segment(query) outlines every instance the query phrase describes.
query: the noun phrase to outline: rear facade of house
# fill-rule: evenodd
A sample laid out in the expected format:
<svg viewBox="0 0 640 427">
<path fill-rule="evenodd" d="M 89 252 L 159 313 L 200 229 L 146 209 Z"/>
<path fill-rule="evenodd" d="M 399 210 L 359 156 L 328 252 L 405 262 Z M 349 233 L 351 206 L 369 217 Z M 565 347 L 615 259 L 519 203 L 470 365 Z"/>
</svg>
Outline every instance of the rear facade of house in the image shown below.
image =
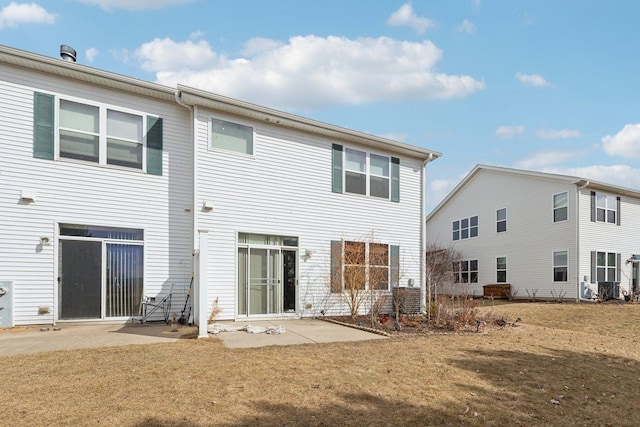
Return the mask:
<svg viewBox="0 0 640 427">
<path fill-rule="evenodd" d="M 640 231 L 636 225 L 640 217 L 640 192 L 576 177 L 478 165 L 427 218 L 427 234 L 429 243 L 444 248 L 454 248 L 461 253 L 462 261 L 454 265 L 452 291 L 463 292 L 479 296 L 484 295 L 484 286 L 509 284 L 514 298 L 571 299 L 592 299 L 605 296 L 623 298 L 637 285 L 639 272 L 634 256 L 640 253 Z"/>
<path fill-rule="evenodd" d="M 394 286 L 420 286 L 423 274 L 424 200 L 424 169 L 437 153 L 185 87 L 170 88 L 98 70 L 77 64 L 2 47 L 0 53 L 0 286 L 5 289 L 0 326 L 81 321 L 123 321 L 140 318 L 142 301 L 172 294 L 170 311 L 178 314 L 202 295 L 207 314 L 217 307 L 219 319 L 284 318 L 349 313 L 339 290 L 330 286 L 332 270 L 346 268 L 339 260 L 354 246 L 365 248 L 360 268 L 386 271 L 386 282 L 375 291 L 389 293 Z"/>
</svg>

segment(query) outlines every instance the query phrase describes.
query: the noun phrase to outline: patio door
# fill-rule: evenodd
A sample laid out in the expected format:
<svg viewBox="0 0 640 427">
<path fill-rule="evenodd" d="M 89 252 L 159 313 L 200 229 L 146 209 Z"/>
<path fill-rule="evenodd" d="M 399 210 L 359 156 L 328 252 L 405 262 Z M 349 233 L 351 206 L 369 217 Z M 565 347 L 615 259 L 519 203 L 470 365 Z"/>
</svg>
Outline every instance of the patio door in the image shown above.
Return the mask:
<svg viewBox="0 0 640 427">
<path fill-rule="evenodd" d="M 249 235 L 241 234 L 240 244 L 238 248 L 237 303 L 237 315 L 242 316 L 261 316 L 280 315 L 284 313 L 295 313 L 297 309 L 296 299 L 297 279 L 297 249 L 282 244 L 298 242 L 292 238 L 286 241 L 280 236 Z"/>
<path fill-rule="evenodd" d="M 63 320 L 80 319 L 101 319 L 102 267 L 102 243 L 94 241 L 66 240 L 60 240 L 59 251 L 60 262 L 58 282 L 60 299 L 59 310 L 59 319 Z"/>
<path fill-rule="evenodd" d="M 124 318 L 138 315 L 143 293 L 144 257 L 143 235 L 141 230 L 62 224 L 60 230 L 58 261 L 58 320 L 66 320 Z"/>
<path fill-rule="evenodd" d="M 248 315 L 257 315 L 272 314 L 280 312 L 282 304 L 280 299 L 281 291 L 281 268 L 280 263 L 281 255 L 279 249 L 269 249 L 251 248 L 249 252 L 249 311 Z"/>
</svg>

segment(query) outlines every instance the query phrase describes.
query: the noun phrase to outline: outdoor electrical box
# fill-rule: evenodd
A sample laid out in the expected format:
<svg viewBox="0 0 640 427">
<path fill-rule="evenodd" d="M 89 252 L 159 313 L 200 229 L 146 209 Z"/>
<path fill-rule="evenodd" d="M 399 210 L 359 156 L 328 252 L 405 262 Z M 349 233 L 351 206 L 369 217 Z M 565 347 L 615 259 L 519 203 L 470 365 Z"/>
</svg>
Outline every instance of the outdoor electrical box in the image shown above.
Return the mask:
<svg viewBox="0 0 640 427">
<path fill-rule="evenodd" d="M 6 328 L 14 326 L 13 321 L 13 283 L 9 281 L 0 281 L 0 328 Z"/>
</svg>

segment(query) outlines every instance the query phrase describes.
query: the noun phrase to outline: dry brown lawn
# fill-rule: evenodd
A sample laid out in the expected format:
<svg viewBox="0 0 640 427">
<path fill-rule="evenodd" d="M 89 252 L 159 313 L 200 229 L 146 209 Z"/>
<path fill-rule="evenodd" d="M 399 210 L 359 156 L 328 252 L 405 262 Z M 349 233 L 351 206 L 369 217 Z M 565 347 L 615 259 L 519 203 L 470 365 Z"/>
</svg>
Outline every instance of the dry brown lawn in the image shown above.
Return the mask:
<svg viewBox="0 0 640 427">
<path fill-rule="evenodd" d="M 147 426 L 236 426 L 240 425 L 307 426 L 519 425 L 640 426 L 640 304 L 571 304 L 517 303 L 483 308 L 520 321 L 514 326 L 478 334 L 410 336 L 363 342 L 227 350 L 218 340 L 182 340 L 176 343 L 56 352 L 0 358 L 0 425 Z"/>
</svg>

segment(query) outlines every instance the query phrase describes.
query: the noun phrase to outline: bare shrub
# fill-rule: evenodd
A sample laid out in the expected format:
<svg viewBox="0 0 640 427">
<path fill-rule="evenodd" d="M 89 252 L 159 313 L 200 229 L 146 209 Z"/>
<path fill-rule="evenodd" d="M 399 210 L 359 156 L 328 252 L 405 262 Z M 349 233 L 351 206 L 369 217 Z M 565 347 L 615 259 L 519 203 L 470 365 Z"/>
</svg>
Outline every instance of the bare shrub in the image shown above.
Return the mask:
<svg viewBox="0 0 640 427">
<path fill-rule="evenodd" d="M 560 291 L 554 292 L 554 290 L 551 290 L 551 293 L 552 297 L 556 302 L 561 303 L 563 302 L 565 297 L 567 293 L 567 291 L 563 291 L 562 289 L 558 290 Z"/>
<path fill-rule="evenodd" d="M 526 287 L 526 291 L 530 300 L 534 302 L 537 300 L 536 297 L 537 291 L 538 293 L 538 288 L 532 289 L 531 292 Z"/>
<path fill-rule="evenodd" d="M 427 294 L 426 315 L 428 319 L 433 319 L 430 311 L 432 307 L 432 302 L 436 302 L 436 298 L 438 294 L 445 286 L 453 284 L 454 280 L 453 267 L 455 263 L 461 261 L 462 257 L 461 253 L 452 247 L 445 248 L 435 243 L 430 243 L 426 249 L 426 278 Z"/>
<path fill-rule="evenodd" d="M 511 287 L 507 292 L 507 297 L 509 301 L 513 301 L 516 297 L 519 291 L 519 289 L 512 290 Z"/>
</svg>

